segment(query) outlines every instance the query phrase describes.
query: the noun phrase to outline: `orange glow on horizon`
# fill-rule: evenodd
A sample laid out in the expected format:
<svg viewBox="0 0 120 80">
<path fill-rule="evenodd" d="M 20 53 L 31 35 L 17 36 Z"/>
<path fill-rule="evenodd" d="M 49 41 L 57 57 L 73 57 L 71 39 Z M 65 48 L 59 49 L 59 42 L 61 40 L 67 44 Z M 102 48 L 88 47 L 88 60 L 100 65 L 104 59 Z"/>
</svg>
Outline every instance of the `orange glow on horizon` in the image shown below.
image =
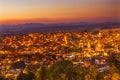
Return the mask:
<svg viewBox="0 0 120 80">
<path fill-rule="evenodd" d="M 104 21 L 105 19 L 105 21 L 109 19 L 109 21 L 111 21 L 115 18 L 107 17 L 102 18 L 104 17 L 96 17 L 98 18 L 94 17 L 89 18 L 85 17 L 80 17 L 82 18 L 68 18 L 54 19 L 49 19 L 45 18 L 41 19 L 23 19 L 19 20 L 21 19 L 18 19 L 14 20 L 16 19 L 12 20 L 0 20 L 0 24 L 18 24 L 31 23 L 55 23 L 68 22 L 88 22 L 97 21 L 95 20 L 100 21 Z"/>
<path fill-rule="evenodd" d="M 64 22 L 68 22 L 85 21 L 98 21 L 111 20 L 116 20 L 116 18 L 119 17 L 115 14 L 120 12 L 117 12 L 116 5 L 114 5 L 107 3 L 105 4 L 101 3 L 97 3 L 93 5 L 94 2 L 91 3 L 87 0 L 83 3 L 78 0 L 76 2 L 72 0 L 69 1 L 73 1 L 69 4 L 68 3 L 70 2 L 61 2 L 61 4 L 57 2 L 58 0 L 56 2 L 56 4 L 54 4 L 50 2 L 46 2 L 42 1 L 47 5 L 38 5 L 37 2 L 35 4 L 32 2 L 31 3 L 26 1 L 26 3 L 24 2 L 19 2 L 21 3 L 16 2 L 16 5 L 13 5 L 12 1 L 11 3 L 5 2 L 8 5 L 0 5 L 0 24 L 13 24 L 30 23 L 38 22 L 43 23 L 49 23 Z M 29 0 L 32 1 L 33 1 L 34 0 Z M 78 1 L 79 3 L 79 4 L 77 3 Z M 117 7 L 119 7 L 118 4 Z M 103 2 L 105 1 L 100 1 Z M 14 1 L 16 0 L 12 0 Z M 17 5 L 18 3 L 18 7 Z M 22 3 L 22 7 L 21 5 Z"/>
</svg>

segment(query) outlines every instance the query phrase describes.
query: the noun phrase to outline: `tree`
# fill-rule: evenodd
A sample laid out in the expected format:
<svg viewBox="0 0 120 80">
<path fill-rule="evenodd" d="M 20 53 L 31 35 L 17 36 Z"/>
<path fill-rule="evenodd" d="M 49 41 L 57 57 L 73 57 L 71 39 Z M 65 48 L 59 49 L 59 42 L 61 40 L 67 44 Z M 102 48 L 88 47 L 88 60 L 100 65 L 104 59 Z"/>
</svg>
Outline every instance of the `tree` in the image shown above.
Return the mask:
<svg viewBox="0 0 120 80">
<path fill-rule="evenodd" d="M 47 74 L 46 76 L 47 71 L 45 66 L 43 66 L 37 70 L 36 75 L 36 80 L 46 80 L 46 78 Z"/>
<path fill-rule="evenodd" d="M 35 78 L 35 74 L 28 68 L 30 67 L 26 67 L 23 71 L 24 75 L 25 73 L 27 77 L 25 77 L 29 80 L 33 80 Z"/>
<path fill-rule="evenodd" d="M 22 72 L 18 75 L 16 80 L 34 80 L 35 78 L 35 77 L 34 73 L 33 73 L 29 71 L 28 73 L 27 71 L 27 74 Z"/>
<path fill-rule="evenodd" d="M 108 59 L 107 61 L 111 68 L 112 66 L 116 67 L 116 68 L 120 74 L 120 62 L 117 58 L 117 55 L 116 54 L 112 54 Z"/>
<path fill-rule="evenodd" d="M 111 80 L 119 80 L 120 78 L 120 63 L 119 59 L 116 58 L 120 55 L 112 54 L 111 54 L 107 61 L 107 63 L 108 63 L 110 67 L 109 72 L 108 70 Z"/>
<path fill-rule="evenodd" d="M 77 80 L 92 80 L 90 79 L 95 80 L 100 80 L 100 74 L 99 74 L 97 66 L 93 65 L 92 65 L 88 67 L 84 67 L 80 66 L 75 67 L 77 74 Z"/>
<path fill-rule="evenodd" d="M 87 71 L 85 67 L 80 66 L 76 66 L 75 69 L 75 70 L 77 74 L 77 80 L 85 80 L 85 76 L 87 73 Z"/>
<path fill-rule="evenodd" d="M 34 73 L 29 71 L 27 75 L 27 79 L 30 80 L 34 80 L 35 78 L 35 74 Z"/>
<path fill-rule="evenodd" d="M 88 74 L 89 74 L 91 79 L 96 80 L 100 80 L 98 69 L 96 65 L 91 65 L 88 70 Z"/>
<path fill-rule="evenodd" d="M 48 73 L 49 71 L 48 75 L 49 74 L 48 78 L 50 79 L 48 80 L 76 80 L 76 74 L 75 69 L 71 61 L 66 60 L 63 60 L 59 61 L 54 64 L 50 67 Z"/>
<path fill-rule="evenodd" d="M 27 74 L 25 74 L 21 72 L 17 77 L 17 79 L 15 80 L 29 80 L 27 78 Z"/>
<path fill-rule="evenodd" d="M 4 76 L 0 75 L 0 80 L 5 80 Z"/>
</svg>

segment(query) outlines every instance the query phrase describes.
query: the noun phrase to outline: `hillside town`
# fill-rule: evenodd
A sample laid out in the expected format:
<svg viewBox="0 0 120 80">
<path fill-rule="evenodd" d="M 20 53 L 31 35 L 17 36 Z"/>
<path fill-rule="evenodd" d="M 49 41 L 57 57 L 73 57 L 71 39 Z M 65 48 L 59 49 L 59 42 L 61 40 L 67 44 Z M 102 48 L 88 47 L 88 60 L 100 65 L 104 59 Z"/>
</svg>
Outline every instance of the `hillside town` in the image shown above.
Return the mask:
<svg viewBox="0 0 120 80">
<path fill-rule="evenodd" d="M 77 32 L 62 32 L 42 33 L 34 33 L 17 35 L 5 36 L 1 36 L 0 39 L 0 74 L 5 76 L 7 77 L 11 75 L 18 76 L 22 70 L 24 70 L 24 68 L 28 68 L 33 72 L 34 72 L 40 67 L 45 66 L 49 67 L 53 64 L 61 60 L 62 59 L 72 61 L 73 64 L 81 66 L 86 67 L 90 65 L 98 65 L 100 73 L 101 72 L 108 70 L 109 68 L 108 64 L 106 62 L 107 58 L 111 55 L 113 55 L 120 54 L 120 30 L 111 30 L 113 31 L 107 30 L 101 30 L 99 31 L 95 31 L 91 32 L 87 31 Z"/>
</svg>

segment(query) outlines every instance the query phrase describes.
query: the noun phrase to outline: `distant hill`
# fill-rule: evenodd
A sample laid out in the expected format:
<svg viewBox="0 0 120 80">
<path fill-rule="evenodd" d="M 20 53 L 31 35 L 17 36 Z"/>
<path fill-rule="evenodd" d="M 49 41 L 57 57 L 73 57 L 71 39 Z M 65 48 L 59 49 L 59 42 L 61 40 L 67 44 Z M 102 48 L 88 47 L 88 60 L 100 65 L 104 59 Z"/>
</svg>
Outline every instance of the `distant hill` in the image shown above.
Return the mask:
<svg viewBox="0 0 120 80">
<path fill-rule="evenodd" d="M 92 23 L 80 22 L 78 23 L 62 23 L 50 24 L 34 23 L 19 24 L 17 25 L 1 25 L 0 28 L 0 33 L 1 37 L 3 35 L 12 35 L 21 34 L 32 33 L 45 32 L 49 32 L 64 31 L 62 32 L 67 31 L 77 31 L 86 30 L 101 29 L 113 28 L 120 27 L 120 23 L 118 22 L 112 22 L 96 23 Z"/>
</svg>

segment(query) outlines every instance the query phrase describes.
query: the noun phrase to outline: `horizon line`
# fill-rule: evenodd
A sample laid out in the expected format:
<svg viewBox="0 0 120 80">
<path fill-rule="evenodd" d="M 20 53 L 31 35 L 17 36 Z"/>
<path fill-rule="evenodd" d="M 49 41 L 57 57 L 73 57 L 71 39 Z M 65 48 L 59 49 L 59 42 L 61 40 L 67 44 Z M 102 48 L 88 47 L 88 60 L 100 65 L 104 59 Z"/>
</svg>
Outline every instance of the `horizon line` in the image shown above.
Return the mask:
<svg viewBox="0 0 120 80">
<path fill-rule="evenodd" d="M 8 24 L 1 24 L 0 22 L 0 26 L 4 26 L 8 25 L 12 26 L 13 25 L 19 25 L 32 24 L 41 24 L 45 25 L 54 24 L 67 24 L 71 23 L 75 24 L 78 23 L 76 24 L 81 23 L 120 23 L 120 21 L 73 21 L 71 22 L 52 22 L 48 23 L 44 22 L 30 22 L 22 23 Z"/>
</svg>

